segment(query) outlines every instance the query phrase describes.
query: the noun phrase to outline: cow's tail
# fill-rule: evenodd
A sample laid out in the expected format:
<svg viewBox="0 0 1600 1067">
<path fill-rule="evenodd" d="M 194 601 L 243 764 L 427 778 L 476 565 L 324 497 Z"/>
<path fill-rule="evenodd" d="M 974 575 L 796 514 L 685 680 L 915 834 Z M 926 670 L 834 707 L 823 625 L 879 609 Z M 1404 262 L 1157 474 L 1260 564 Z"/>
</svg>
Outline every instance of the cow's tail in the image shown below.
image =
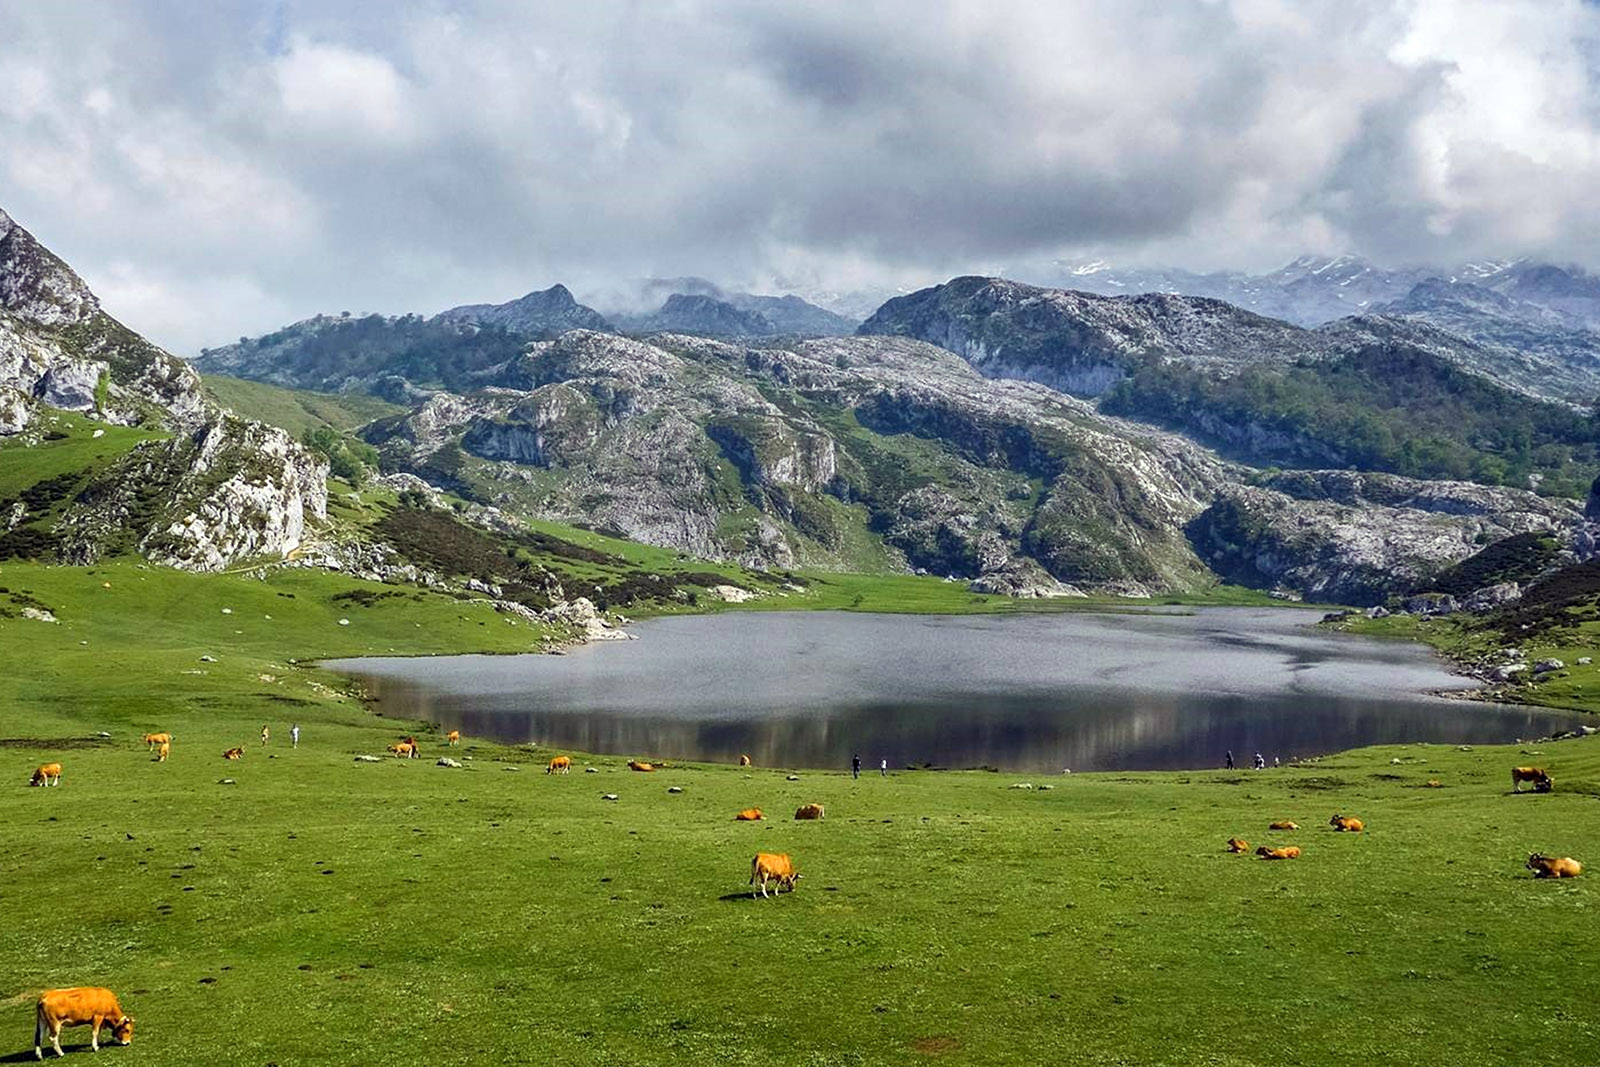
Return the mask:
<svg viewBox="0 0 1600 1067">
<path fill-rule="evenodd" d="M 36 1056 L 42 1055 L 42 1046 L 46 1030 L 46 1019 L 44 1002 L 42 996 L 36 1006 L 36 1021 L 35 1036 Z"/>
</svg>

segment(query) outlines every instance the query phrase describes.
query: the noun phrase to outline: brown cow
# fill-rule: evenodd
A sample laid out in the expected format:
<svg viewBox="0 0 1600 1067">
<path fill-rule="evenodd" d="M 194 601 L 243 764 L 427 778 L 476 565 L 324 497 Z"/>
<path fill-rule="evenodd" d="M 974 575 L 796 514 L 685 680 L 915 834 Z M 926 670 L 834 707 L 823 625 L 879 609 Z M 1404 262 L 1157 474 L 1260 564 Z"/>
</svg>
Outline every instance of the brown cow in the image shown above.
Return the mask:
<svg viewBox="0 0 1600 1067">
<path fill-rule="evenodd" d="M 92 1025 L 91 1049 L 98 1052 L 98 1037 L 103 1026 L 108 1026 L 117 1042 L 123 1046 L 131 1043 L 134 1020 L 123 1012 L 114 993 L 102 987 L 76 987 L 43 991 L 38 999 L 36 1010 L 35 1055 L 42 1060 L 44 1037 L 48 1034 L 57 1057 L 65 1055 L 59 1041 L 61 1029 L 65 1026 Z"/>
<path fill-rule="evenodd" d="M 641 772 L 652 772 L 656 769 L 654 765 L 648 762 L 630 760 L 627 765 L 630 770 Z"/>
<path fill-rule="evenodd" d="M 742 754 L 739 758 L 738 764 L 741 766 L 751 766 L 751 758 L 746 754 Z"/>
<path fill-rule="evenodd" d="M 229 749 L 224 752 L 223 757 L 226 760 L 241 760 L 245 750 L 241 747 L 235 747 Z"/>
<path fill-rule="evenodd" d="M 388 746 L 386 750 L 398 757 L 408 758 L 416 758 L 416 746 L 410 742 L 402 741 Z"/>
<path fill-rule="evenodd" d="M 808 803 L 796 810 L 794 818 L 798 820 L 820 820 L 824 818 L 824 805 L 813 803 Z"/>
<path fill-rule="evenodd" d="M 159 733 L 148 733 L 143 736 L 144 743 L 147 743 L 147 751 L 153 750 L 159 745 L 163 743 L 170 742 L 172 734 L 164 732 Z"/>
<path fill-rule="evenodd" d="M 1227 846 L 1227 850 L 1231 853 L 1246 853 L 1249 849 L 1248 841 L 1235 837 L 1229 839 Z"/>
<path fill-rule="evenodd" d="M 30 786 L 48 786 L 59 785 L 62 772 L 61 763 L 50 763 L 39 766 L 33 773 L 30 779 Z"/>
<path fill-rule="evenodd" d="M 460 741 L 461 735 L 459 730 L 452 730 L 446 735 L 447 745 L 454 747 L 459 745 Z"/>
<path fill-rule="evenodd" d="M 1533 783 L 1536 792 L 1549 792 L 1553 787 L 1553 781 L 1543 768 L 1535 767 L 1515 767 L 1511 771 L 1514 792 L 1520 792 L 1520 782 L 1527 781 Z"/>
<path fill-rule="evenodd" d="M 1581 873 L 1582 865 L 1576 860 L 1569 858 L 1557 858 L 1535 853 L 1530 855 L 1526 867 L 1534 871 L 1536 878 L 1557 878 L 1576 877 Z"/>
<path fill-rule="evenodd" d="M 1282 820 L 1273 822 L 1269 824 L 1269 830 L 1278 830 L 1291 831 L 1300 829 L 1298 824 L 1292 821 L 1286 820 Z"/>
<path fill-rule="evenodd" d="M 735 817 L 735 821 L 754 821 L 763 820 L 765 817 L 762 811 L 758 808 L 750 808 L 738 812 Z"/>
<path fill-rule="evenodd" d="M 1301 857 L 1301 848 L 1294 846 L 1278 848 L 1270 848 L 1266 846 L 1261 846 L 1256 850 L 1256 854 L 1264 859 L 1271 860 L 1294 859 Z"/>
<path fill-rule="evenodd" d="M 759 882 L 761 897 L 768 897 L 767 886 L 769 882 L 776 882 L 777 886 L 775 892 L 781 892 L 785 886 L 792 892 L 797 881 L 801 876 L 795 872 L 790 855 L 760 852 L 752 859 L 750 884 L 754 885 Z M 756 891 L 752 889 L 752 897 L 756 896 Z"/>
<path fill-rule="evenodd" d="M 169 756 L 170 750 L 170 742 L 164 741 L 160 743 L 157 752 L 157 762 L 166 762 Z"/>
<path fill-rule="evenodd" d="M 571 762 L 570 757 L 562 754 L 551 759 L 547 767 L 547 774 L 556 773 L 566 774 L 570 772 Z"/>
<path fill-rule="evenodd" d="M 1358 833 L 1364 831 L 1364 823 L 1358 818 L 1334 814 L 1330 820 L 1329 825 L 1341 832 L 1353 832 Z"/>
</svg>

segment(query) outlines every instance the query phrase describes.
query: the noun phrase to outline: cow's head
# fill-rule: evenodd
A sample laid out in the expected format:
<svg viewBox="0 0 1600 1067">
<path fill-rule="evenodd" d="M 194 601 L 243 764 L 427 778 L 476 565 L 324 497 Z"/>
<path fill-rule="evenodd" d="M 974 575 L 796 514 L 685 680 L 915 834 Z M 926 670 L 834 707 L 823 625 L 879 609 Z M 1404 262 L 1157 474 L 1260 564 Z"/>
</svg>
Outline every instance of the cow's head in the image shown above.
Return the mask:
<svg viewBox="0 0 1600 1067">
<path fill-rule="evenodd" d="M 1538 853 L 1531 853 L 1525 868 L 1532 870 L 1537 870 L 1543 867 L 1548 861 L 1547 857 Z"/>
<path fill-rule="evenodd" d="M 133 1033 L 134 1019 L 125 1015 L 112 1026 L 112 1034 L 120 1045 L 130 1045 Z"/>
<path fill-rule="evenodd" d="M 1553 780 L 1546 773 L 1535 780 L 1535 792 L 1543 793 L 1552 791 L 1553 785 Z"/>
</svg>

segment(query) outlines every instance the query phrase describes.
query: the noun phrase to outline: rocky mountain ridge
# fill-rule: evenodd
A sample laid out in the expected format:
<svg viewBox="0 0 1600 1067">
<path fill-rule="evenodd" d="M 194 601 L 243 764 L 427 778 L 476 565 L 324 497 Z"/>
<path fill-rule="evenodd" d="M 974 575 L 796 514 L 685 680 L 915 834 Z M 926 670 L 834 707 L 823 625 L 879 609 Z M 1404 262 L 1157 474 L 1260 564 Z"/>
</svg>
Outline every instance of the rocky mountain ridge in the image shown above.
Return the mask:
<svg viewBox="0 0 1600 1067">
<path fill-rule="evenodd" d="M 195 370 L 140 337 L 107 314 L 82 279 L 11 218 L 0 211 L 0 436 L 16 448 L 41 443 L 48 433 L 38 420 L 67 411 L 107 426 L 140 426 L 162 431 L 167 438 L 137 444 L 112 467 L 45 479 L 14 500 L 0 501 L 1 532 L 14 544 L 53 545 L 62 558 L 83 561 L 130 546 L 160 561 L 211 571 L 246 557 L 287 554 L 301 542 L 307 516 L 325 513 L 327 464 L 309 454 L 280 430 L 226 416 L 205 399 Z"/>
</svg>

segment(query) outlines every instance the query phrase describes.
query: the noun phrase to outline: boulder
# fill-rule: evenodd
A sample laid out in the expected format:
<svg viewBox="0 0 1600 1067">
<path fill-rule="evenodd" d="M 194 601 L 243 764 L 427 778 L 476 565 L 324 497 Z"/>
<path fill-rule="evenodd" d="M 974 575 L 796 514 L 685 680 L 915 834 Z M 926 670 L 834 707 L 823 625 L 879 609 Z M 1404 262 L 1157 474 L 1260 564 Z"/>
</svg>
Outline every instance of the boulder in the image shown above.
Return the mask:
<svg viewBox="0 0 1600 1067">
<path fill-rule="evenodd" d="M 450 768 L 459 768 L 463 765 L 450 757 L 442 757 L 436 761 L 436 766 Z"/>
<path fill-rule="evenodd" d="M 1484 612 L 1519 600 L 1523 593 L 1518 582 L 1502 582 L 1475 590 L 1460 603 L 1464 610 L 1472 612 Z"/>
<path fill-rule="evenodd" d="M 1564 669 L 1566 665 L 1562 659 L 1552 657 L 1537 661 L 1532 668 L 1535 675 L 1556 671 Z"/>
</svg>

